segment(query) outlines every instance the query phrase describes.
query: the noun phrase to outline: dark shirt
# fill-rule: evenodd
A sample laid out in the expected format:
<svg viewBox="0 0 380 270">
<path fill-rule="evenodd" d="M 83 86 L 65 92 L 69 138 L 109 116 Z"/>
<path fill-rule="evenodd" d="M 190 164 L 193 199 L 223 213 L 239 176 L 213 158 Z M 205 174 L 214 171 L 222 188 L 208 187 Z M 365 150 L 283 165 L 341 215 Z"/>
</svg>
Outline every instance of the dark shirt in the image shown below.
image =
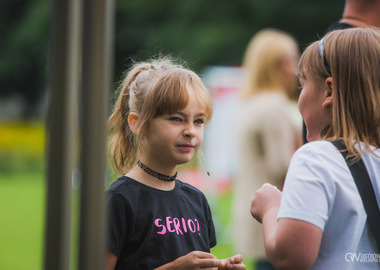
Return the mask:
<svg viewBox="0 0 380 270">
<path fill-rule="evenodd" d="M 333 22 L 328 28 L 326 32 L 326 33 L 330 32 L 334 30 L 339 30 L 351 28 L 352 28 L 356 27 L 350 24 L 344 23 L 340 23 L 338 20 L 337 22 Z"/>
<path fill-rule="evenodd" d="M 207 201 L 203 193 L 191 185 L 176 180 L 175 188 L 170 191 L 159 190 L 145 185 L 128 177 L 122 176 L 110 186 L 107 199 L 109 212 L 108 235 L 108 247 L 117 255 L 118 259 L 115 269 L 152 269 L 172 261 L 194 250 L 209 252 L 211 247 L 216 245 L 215 232 L 210 209 Z"/>
</svg>

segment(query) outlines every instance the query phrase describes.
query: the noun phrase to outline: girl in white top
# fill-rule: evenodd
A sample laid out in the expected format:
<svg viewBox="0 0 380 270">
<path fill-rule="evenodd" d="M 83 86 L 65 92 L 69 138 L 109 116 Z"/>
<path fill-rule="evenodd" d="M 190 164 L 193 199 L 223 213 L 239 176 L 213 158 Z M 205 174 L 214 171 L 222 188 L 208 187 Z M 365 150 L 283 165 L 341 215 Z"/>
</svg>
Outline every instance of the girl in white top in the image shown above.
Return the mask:
<svg viewBox="0 0 380 270">
<path fill-rule="evenodd" d="M 312 43 L 302 55 L 299 66 L 299 74 L 302 90 L 299 100 L 299 109 L 305 121 L 309 143 L 300 148 L 293 157 L 286 178 L 283 193 L 270 184 L 264 184 L 256 193 L 251 204 L 251 213 L 263 226 L 265 249 L 271 263 L 280 269 L 380 269 L 380 253 L 366 222 L 367 218 L 360 195 L 344 158 L 331 142 L 338 139 L 343 139 L 351 156 L 361 156 L 369 174 L 378 203 L 380 200 L 380 31 L 375 29 L 364 29 L 356 28 L 336 31 L 327 34 L 321 41 Z"/>
</svg>

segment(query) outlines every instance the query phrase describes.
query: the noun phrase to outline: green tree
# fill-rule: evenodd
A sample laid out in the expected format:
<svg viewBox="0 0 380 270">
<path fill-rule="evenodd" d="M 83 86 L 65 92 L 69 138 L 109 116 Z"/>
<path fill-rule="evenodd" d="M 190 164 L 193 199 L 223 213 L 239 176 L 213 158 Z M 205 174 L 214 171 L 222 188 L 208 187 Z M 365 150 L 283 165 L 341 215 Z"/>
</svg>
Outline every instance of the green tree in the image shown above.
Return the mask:
<svg viewBox="0 0 380 270">
<path fill-rule="evenodd" d="M 199 72 L 205 67 L 211 65 L 240 65 L 245 48 L 251 37 L 261 28 L 272 27 L 285 31 L 295 36 L 302 48 L 307 44 L 323 34 L 331 22 L 339 19 L 343 10 L 344 0 L 335 1 L 325 0 L 211 0 L 116 0 L 115 19 L 115 40 L 114 44 L 115 66 L 115 81 L 120 80 L 123 72 L 131 65 L 131 59 L 141 60 L 161 53 L 184 59 L 189 67 Z M 0 0 L 0 98 L 16 93 L 25 98 L 25 115 L 31 115 L 35 105 L 40 99 L 46 87 L 47 58 L 49 31 L 49 21 L 51 1 L 45 0 Z"/>
<path fill-rule="evenodd" d="M 0 96 L 4 96 L 17 93 L 23 98 L 25 105 L 24 117 L 33 116 L 36 104 L 40 99 L 45 87 L 45 80 L 48 37 L 48 19 L 50 2 L 43 0 L 2 0 L 0 6 L 1 15 L 0 16 L 0 35 L 2 38 L 0 45 Z"/>
<path fill-rule="evenodd" d="M 116 71 L 119 72 L 129 65 L 131 56 L 143 58 L 162 52 L 171 54 L 185 59 L 191 67 L 199 71 L 206 65 L 239 65 L 246 46 L 250 39 L 258 30 L 268 27 L 277 28 L 288 32 L 296 37 L 302 47 L 324 33 L 327 27 L 331 22 L 340 18 L 344 4 L 343 0 L 337 1 L 321 0 L 317 1 L 309 0 L 223 0 L 210 0 L 206 1 L 198 0 L 163 0 L 159 1 L 151 0 L 134 0 L 130 1 L 118 0 L 117 4 L 116 29 Z"/>
</svg>

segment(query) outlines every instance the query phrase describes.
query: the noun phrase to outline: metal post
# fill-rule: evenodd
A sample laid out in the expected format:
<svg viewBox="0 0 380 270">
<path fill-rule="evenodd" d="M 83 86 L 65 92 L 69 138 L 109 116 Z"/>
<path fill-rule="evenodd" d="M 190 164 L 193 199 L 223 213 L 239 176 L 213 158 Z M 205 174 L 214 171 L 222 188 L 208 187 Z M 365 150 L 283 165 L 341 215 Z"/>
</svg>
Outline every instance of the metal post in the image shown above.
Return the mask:
<svg viewBox="0 0 380 270">
<path fill-rule="evenodd" d="M 47 158 L 47 194 L 45 228 L 44 263 L 44 270 L 69 270 L 71 207 L 71 181 L 73 162 L 73 137 L 75 125 L 77 93 L 78 87 L 78 66 L 79 44 L 77 31 L 79 22 L 78 17 L 79 13 L 72 13 L 75 8 L 75 1 L 55 0 L 52 4 L 51 27 L 51 37 L 49 65 L 49 106 L 47 118 Z"/>
<path fill-rule="evenodd" d="M 82 180 L 81 185 L 80 239 L 79 250 L 79 270 L 89 270 L 104 269 L 105 243 L 105 206 L 104 199 L 106 156 L 106 129 L 108 92 L 110 84 L 111 67 L 110 62 L 112 24 L 111 24 L 113 5 L 113 1 L 101 0 L 83 0 L 83 35 L 82 96 L 81 142 L 82 146 L 81 165 Z"/>
</svg>

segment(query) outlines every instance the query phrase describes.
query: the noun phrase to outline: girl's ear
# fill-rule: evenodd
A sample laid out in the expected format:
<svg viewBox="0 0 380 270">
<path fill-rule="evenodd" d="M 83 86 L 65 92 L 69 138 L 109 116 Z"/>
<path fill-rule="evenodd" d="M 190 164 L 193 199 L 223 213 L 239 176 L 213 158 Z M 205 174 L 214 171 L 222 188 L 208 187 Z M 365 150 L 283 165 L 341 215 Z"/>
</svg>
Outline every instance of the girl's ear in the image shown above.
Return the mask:
<svg viewBox="0 0 380 270">
<path fill-rule="evenodd" d="M 322 105 L 322 106 L 326 108 L 330 106 L 332 106 L 333 99 L 332 92 L 333 81 L 332 77 L 328 77 L 325 81 L 326 89 L 325 87 L 324 97 L 325 99 Z"/>
<path fill-rule="evenodd" d="M 131 112 L 128 116 L 128 123 L 131 130 L 134 134 L 138 134 L 139 132 L 139 117 L 137 113 Z"/>
</svg>

